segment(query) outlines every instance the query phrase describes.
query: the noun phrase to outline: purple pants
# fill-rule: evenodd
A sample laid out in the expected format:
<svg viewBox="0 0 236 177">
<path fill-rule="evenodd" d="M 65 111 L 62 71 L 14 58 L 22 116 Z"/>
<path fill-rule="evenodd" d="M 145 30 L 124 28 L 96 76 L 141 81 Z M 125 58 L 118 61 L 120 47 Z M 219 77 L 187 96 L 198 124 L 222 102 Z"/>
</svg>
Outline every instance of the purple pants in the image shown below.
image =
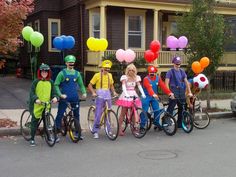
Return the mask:
<svg viewBox="0 0 236 177">
<path fill-rule="evenodd" d="M 108 108 L 111 108 L 112 105 L 111 96 L 110 90 L 97 90 L 97 93 L 98 97 L 96 99 L 96 104 L 95 117 L 93 129 L 93 133 L 98 133 L 100 126 L 100 121 L 102 113 L 103 112 L 106 101 L 107 101 L 108 105 Z"/>
</svg>

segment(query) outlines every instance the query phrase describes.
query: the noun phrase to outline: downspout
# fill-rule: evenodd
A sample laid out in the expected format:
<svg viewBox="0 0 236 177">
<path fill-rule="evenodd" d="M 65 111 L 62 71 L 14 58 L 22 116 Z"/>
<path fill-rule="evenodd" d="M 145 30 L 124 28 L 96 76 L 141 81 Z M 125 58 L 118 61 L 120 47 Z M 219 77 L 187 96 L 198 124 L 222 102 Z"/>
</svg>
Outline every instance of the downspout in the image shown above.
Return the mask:
<svg viewBox="0 0 236 177">
<path fill-rule="evenodd" d="M 84 74 L 84 49 L 83 36 L 84 32 L 83 34 L 83 13 L 82 9 L 83 11 L 82 4 L 81 3 L 79 4 L 80 8 L 80 29 L 81 33 L 80 37 L 81 47 L 81 64 L 82 62 L 81 69 Z"/>
</svg>

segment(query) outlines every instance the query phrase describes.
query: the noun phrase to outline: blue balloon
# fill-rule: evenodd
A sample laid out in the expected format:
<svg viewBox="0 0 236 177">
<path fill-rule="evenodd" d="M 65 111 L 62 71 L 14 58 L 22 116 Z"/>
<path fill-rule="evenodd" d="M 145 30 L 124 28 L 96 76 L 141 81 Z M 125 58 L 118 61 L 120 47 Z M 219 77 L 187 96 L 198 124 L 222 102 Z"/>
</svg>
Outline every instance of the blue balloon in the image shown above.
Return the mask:
<svg viewBox="0 0 236 177">
<path fill-rule="evenodd" d="M 75 40 L 73 36 L 65 36 L 67 37 L 63 39 L 64 47 L 64 48 L 68 49 L 72 49 L 73 48 L 75 44 Z"/>
<path fill-rule="evenodd" d="M 64 44 L 63 39 L 62 37 L 55 37 L 53 40 L 53 46 L 57 49 L 59 50 L 63 50 L 64 48 L 63 42 Z"/>
</svg>

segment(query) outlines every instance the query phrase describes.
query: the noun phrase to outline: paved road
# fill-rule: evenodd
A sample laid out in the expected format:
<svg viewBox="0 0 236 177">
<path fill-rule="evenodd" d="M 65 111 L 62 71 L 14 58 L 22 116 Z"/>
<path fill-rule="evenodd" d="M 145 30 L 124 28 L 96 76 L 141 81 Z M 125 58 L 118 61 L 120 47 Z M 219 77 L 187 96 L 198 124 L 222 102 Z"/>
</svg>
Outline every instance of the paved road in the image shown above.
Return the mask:
<svg viewBox="0 0 236 177">
<path fill-rule="evenodd" d="M 180 130 L 175 136 L 171 137 L 166 136 L 163 132 L 157 132 L 151 131 L 142 139 L 136 139 L 129 133 L 124 137 L 119 137 L 116 141 L 112 142 L 102 135 L 99 140 L 93 139 L 91 133 L 85 132 L 85 140 L 76 144 L 71 143 L 68 138 L 63 140 L 53 148 L 48 147 L 40 137 L 36 139 L 38 145 L 35 147 L 31 147 L 20 137 L 0 138 L 0 170 L 1 176 L 8 177 L 30 177 L 34 176 L 41 177 L 123 177 L 195 177 L 234 177 L 236 170 L 236 118 L 231 119 L 214 119 L 206 130 L 196 130 L 195 128 L 191 134 L 187 134 Z"/>
</svg>

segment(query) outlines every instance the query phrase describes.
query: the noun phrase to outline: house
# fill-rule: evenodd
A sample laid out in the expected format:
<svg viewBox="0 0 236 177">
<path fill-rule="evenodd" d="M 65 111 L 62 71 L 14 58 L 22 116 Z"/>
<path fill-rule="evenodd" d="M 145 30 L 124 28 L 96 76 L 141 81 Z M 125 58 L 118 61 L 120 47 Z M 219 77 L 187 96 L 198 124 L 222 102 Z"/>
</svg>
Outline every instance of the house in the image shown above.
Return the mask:
<svg viewBox="0 0 236 177">
<path fill-rule="evenodd" d="M 166 50 L 165 41 L 167 36 L 176 31 L 176 12 L 188 11 L 190 6 L 190 0 L 49 0 L 35 0 L 35 11 L 28 17 L 26 24 L 31 26 L 36 30 L 40 31 L 45 36 L 45 42 L 40 49 L 39 55 L 40 57 L 40 62 L 45 62 L 52 66 L 63 64 L 62 56 L 66 54 L 74 54 L 78 60 L 76 64 L 79 70 L 84 71 L 86 83 L 90 78 L 92 73 L 97 70 L 102 57 L 114 54 L 117 49 L 123 49 L 132 48 L 136 53 L 137 57 L 142 57 L 146 49 L 149 48 L 149 43 L 155 39 L 161 41 L 162 47 L 159 58 L 155 61 L 159 66 L 159 71 L 165 71 L 170 67 L 171 63 L 170 59 L 173 55 L 177 54 L 183 57 L 185 65 L 187 62 L 187 57 L 180 51 L 175 52 Z M 219 0 L 215 2 L 218 4 L 217 12 L 226 16 L 224 17 L 233 24 L 232 35 L 236 36 L 236 0 Z M 53 38 L 60 35 L 71 35 L 75 37 L 76 42 L 75 47 L 71 50 L 63 53 L 53 48 L 52 42 Z M 234 42 L 232 46 L 227 46 L 227 51 L 223 57 L 222 64 L 219 70 L 236 70 L 236 46 Z M 105 52 L 91 52 L 87 50 L 86 41 L 91 36 L 98 38 L 107 38 L 109 45 Z M 29 44 L 25 43 L 21 53 L 21 64 L 25 69 L 29 68 L 29 57 L 33 49 Z"/>
</svg>

